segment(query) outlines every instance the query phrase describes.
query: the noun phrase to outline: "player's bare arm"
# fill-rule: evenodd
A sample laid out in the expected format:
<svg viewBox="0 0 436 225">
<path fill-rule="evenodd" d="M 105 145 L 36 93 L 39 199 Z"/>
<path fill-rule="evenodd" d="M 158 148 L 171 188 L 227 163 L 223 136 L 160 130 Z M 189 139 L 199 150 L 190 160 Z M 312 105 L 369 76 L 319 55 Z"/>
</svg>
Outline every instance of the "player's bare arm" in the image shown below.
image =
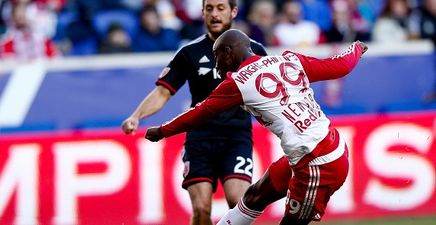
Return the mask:
<svg viewBox="0 0 436 225">
<path fill-rule="evenodd" d="M 225 79 L 211 94 L 211 95 L 202 102 L 168 122 L 159 127 L 154 127 L 148 128 L 146 133 L 145 138 L 151 141 L 158 141 L 163 138 L 173 136 L 173 135 L 191 130 L 223 112 L 226 111 L 235 106 L 244 104 L 243 103 L 242 97 L 233 80 L 229 79 Z"/>
<path fill-rule="evenodd" d="M 170 91 L 165 87 L 158 85 L 150 93 L 150 94 L 145 97 L 140 104 L 136 109 L 127 119 L 123 121 L 122 125 L 122 129 L 124 133 L 129 134 L 134 133 L 137 129 L 139 125 L 140 120 L 150 116 L 159 111 L 168 101 L 172 96 Z"/>
</svg>

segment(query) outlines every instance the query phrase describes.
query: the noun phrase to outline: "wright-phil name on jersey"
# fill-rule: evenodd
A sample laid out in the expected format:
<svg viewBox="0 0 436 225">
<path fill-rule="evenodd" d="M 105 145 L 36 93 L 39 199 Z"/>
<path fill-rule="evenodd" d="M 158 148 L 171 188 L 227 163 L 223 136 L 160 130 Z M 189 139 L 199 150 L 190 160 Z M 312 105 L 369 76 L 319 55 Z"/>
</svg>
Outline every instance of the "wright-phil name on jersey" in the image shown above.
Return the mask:
<svg viewBox="0 0 436 225">
<path fill-rule="evenodd" d="M 280 110 L 279 114 L 292 124 L 298 132 L 303 133 L 314 123 L 324 115 L 314 98 L 312 89 L 309 88 L 309 82 L 296 56 L 289 53 L 280 57 L 276 56 L 266 57 L 251 63 L 245 67 L 241 68 L 238 72 L 233 74 L 233 78 L 241 91 L 246 105 L 245 109 L 254 114 L 259 121 L 266 126 L 274 125 L 274 121 L 281 122 L 273 118 L 278 118 L 278 115 L 272 114 L 268 117 L 263 116 L 261 118 L 258 107 L 256 110 L 249 106 L 250 102 L 255 103 L 261 99 L 262 102 L 270 102 L 269 107 L 265 107 L 265 111 L 271 111 L 275 105 L 279 105 Z M 248 92 L 251 87 L 255 87 L 256 92 Z M 244 96 L 243 90 L 247 90 Z"/>
</svg>

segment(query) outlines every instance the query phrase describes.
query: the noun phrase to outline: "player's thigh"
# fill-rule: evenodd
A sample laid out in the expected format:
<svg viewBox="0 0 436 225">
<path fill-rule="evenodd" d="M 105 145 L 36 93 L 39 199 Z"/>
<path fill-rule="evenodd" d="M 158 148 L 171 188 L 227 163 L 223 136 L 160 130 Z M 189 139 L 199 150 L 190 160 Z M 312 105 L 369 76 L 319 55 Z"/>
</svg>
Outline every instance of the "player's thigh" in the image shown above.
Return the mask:
<svg viewBox="0 0 436 225">
<path fill-rule="evenodd" d="M 183 175 L 184 179 L 182 187 L 186 189 L 190 186 L 200 182 L 206 182 L 211 183 L 214 191 L 216 190 L 217 180 L 217 175 L 215 171 L 214 164 L 214 160 L 215 156 L 213 152 L 213 144 L 208 141 L 201 140 L 195 141 L 190 140 L 185 143 L 185 148 L 183 153 L 182 158 L 184 164 L 184 168 Z"/>
<path fill-rule="evenodd" d="M 292 169 L 286 156 L 284 156 L 274 162 L 269 166 L 268 171 L 270 179 L 272 185 L 276 191 L 276 192 L 281 193 L 285 198 L 288 189 L 290 178 L 291 180 L 292 174 Z"/>
<path fill-rule="evenodd" d="M 320 220 L 324 213 L 331 195 L 342 186 L 345 181 L 348 171 L 348 160 L 346 154 L 345 154 L 333 162 L 322 165 L 304 166 L 293 170 L 294 174 L 289 183 L 288 191 L 286 201 L 286 208 L 285 215 L 288 219 L 303 220 Z"/>
<path fill-rule="evenodd" d="M 251 183 L 252 176 L 253 170 L 252 147 L 252 141 L 247 139 L 229 139 L 231 140 L 226 140 L 221 143 L 220 148 L 216 150 L 220 155 L 215 159 L 220 161 L 216 163 L 217 167 L 217 172 L 223 184 L 227 179 L 240 179 L 245 180 Z"/>
<path fill-rule="evenodd" d="M 232 179 L 228 179 L 223 183 L 223 187 L 226 199 L 228 204 L 230 208 L 233 208 L 242 197 L 247 189 L 250 185 L 250 182 L 246 180 L 235 178 L 230 178 Z"/>
<path fill-rule="evenodd" d="M 212 202 L 211 202 L 213 191 L 213 187 L 211 183 L 207 182 L 198 182 L 187 187 L 187 190 L 189 194 L 192 206 L 194 210 L 210 210 L 211 208 Z"/>
</svg>

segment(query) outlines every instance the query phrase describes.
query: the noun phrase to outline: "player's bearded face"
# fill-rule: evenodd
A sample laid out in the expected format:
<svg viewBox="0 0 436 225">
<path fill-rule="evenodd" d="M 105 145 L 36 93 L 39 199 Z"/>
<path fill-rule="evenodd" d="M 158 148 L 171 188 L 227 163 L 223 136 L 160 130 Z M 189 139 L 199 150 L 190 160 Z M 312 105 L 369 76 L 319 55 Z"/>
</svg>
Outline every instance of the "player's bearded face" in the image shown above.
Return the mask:
<svg viewBox="0 0 436 225">
<path fill-rule="evenodd" d="M 231 28 L 233 18 L 237 15 L 237 8 L 231 9 L 230 4 L 229 6 L 228 0 L 205 0 L 203 8 L 203 18 L 205 22 L 208 32 L 215 38 L 216 38 L 225 31 Z"/>
</svg>

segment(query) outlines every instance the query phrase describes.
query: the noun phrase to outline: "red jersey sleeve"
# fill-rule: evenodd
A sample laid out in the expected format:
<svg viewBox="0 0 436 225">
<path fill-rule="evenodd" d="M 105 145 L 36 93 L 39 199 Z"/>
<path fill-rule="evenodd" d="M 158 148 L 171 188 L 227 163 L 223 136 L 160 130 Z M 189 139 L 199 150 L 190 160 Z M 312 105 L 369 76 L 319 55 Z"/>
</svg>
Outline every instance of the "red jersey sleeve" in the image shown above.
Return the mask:
<svg viewBox="0 0 436 225">
<path fill-rule="evenodd" d="M 209 119 L 220 114 L 221 113 L 226 111 L 235 106 L 243 104 L 242 96 L 236 84 L 232 78 L 226 78 L 210 95 L 210 96 L 203 101 L 187 111 L 181 114 L 172 120 L 162 125 L 160 129 L 164 137 L 167 137 L 190 130 L 195 127 L 204 123 Z"/>
<path fill-rule="evenodd" d="M 300 60 L 308 78 L 310 82 L 314 82 L 324 80 L 328 80 L 340 78 L 350 73 L 357 64 L 363 53 L 363 47 L 359 44 L 353 43 L 346 51 L 339 55 L 334 56 L 326 59 L 319 59 L 312 57 L 305 56 L 297 53 L 294 53 Z"/>
</svg>

